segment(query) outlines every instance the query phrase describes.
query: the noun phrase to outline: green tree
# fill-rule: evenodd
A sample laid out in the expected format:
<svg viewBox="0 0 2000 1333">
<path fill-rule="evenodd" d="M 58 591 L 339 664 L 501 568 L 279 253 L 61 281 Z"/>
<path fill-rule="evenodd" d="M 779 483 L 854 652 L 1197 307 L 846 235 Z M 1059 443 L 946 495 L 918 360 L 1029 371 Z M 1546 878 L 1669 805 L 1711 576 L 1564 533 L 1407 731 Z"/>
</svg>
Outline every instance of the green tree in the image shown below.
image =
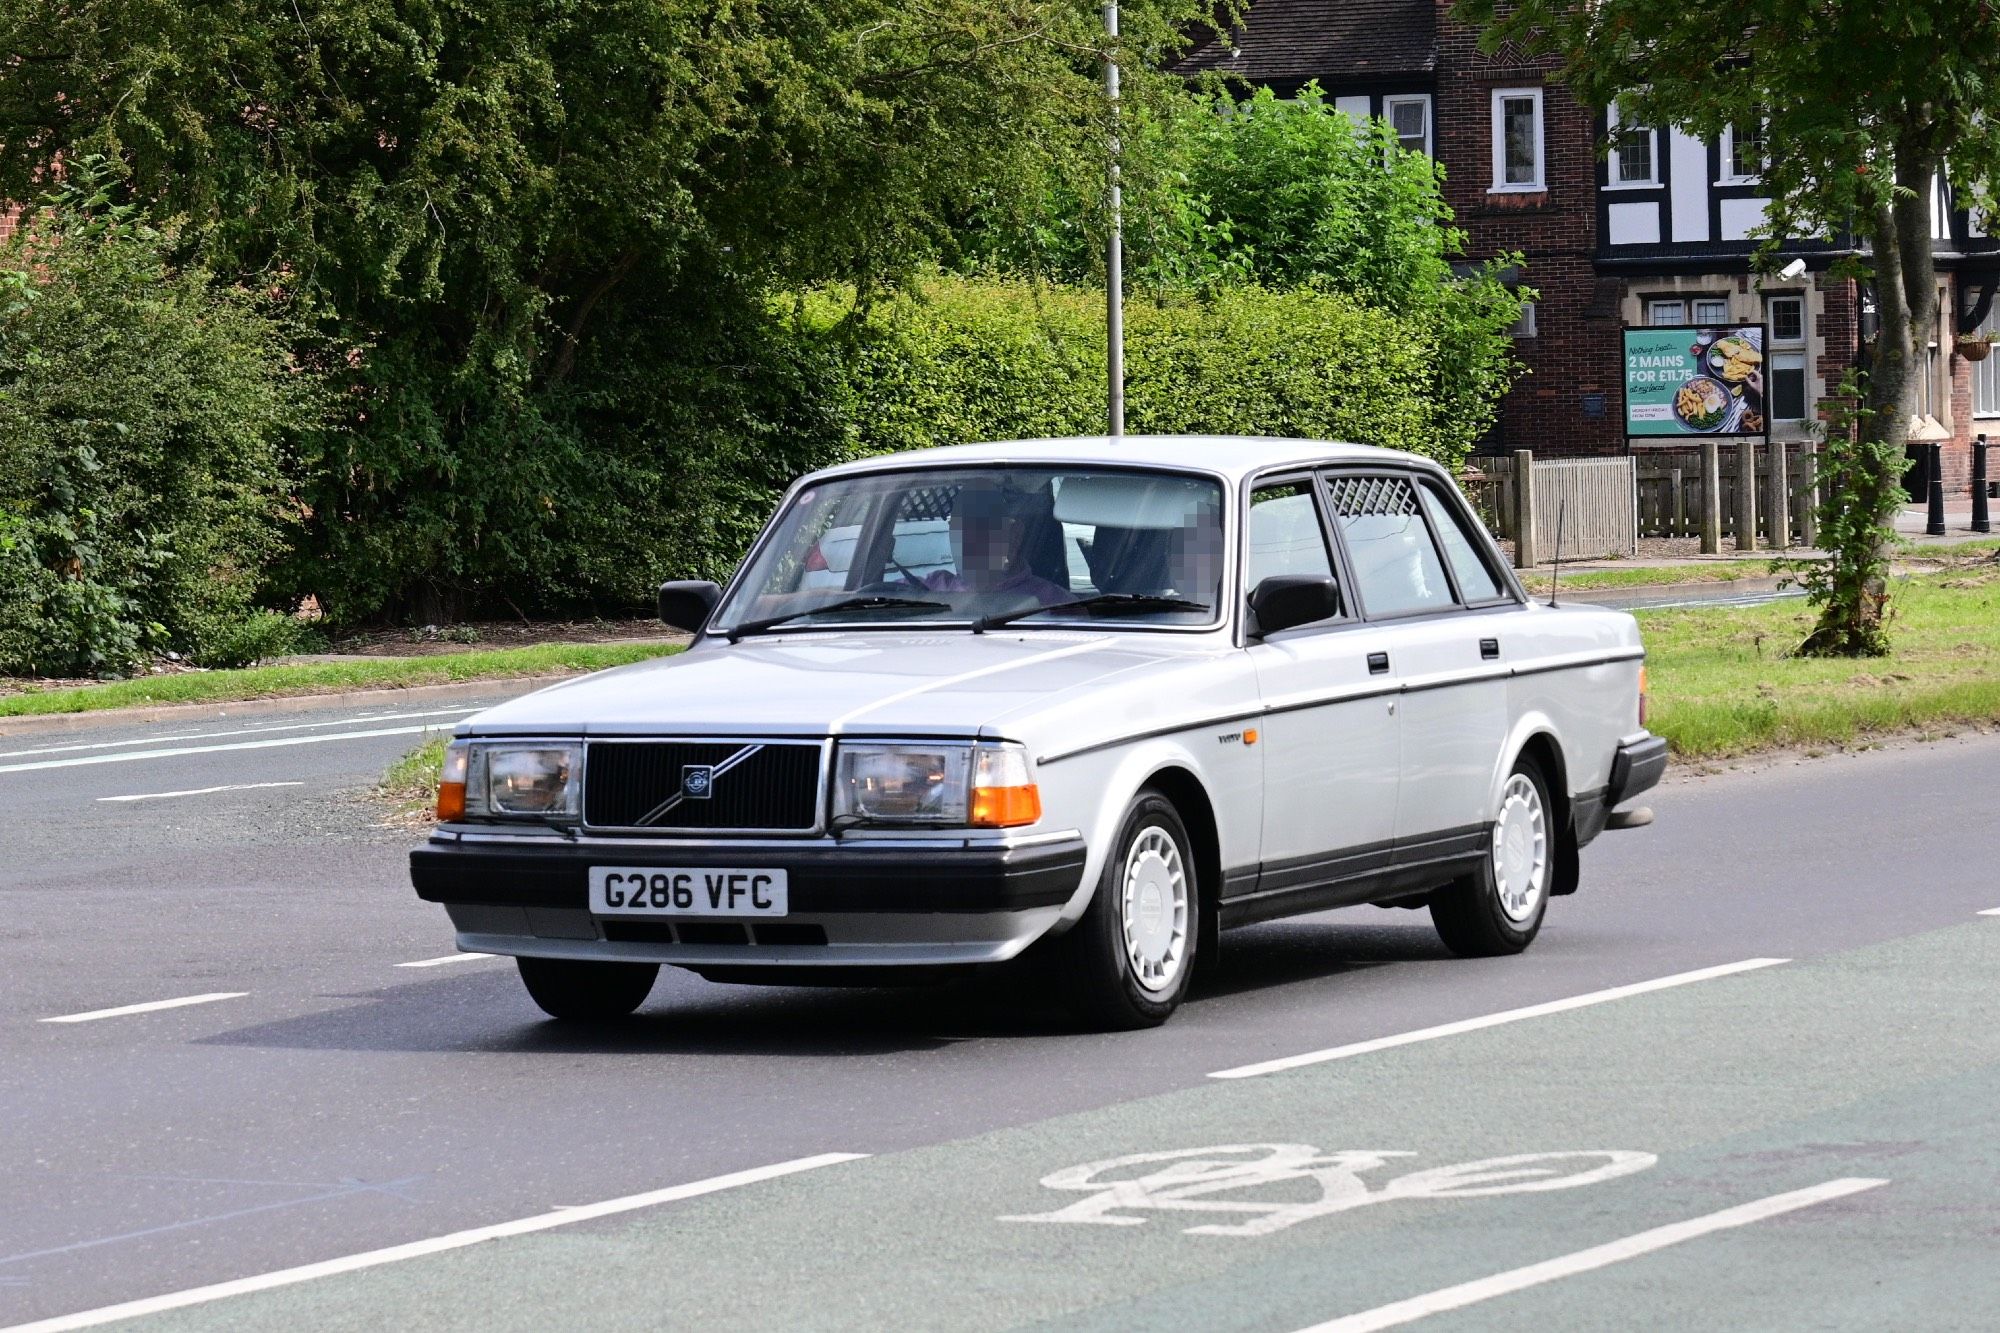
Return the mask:
<svg viewBox="0 0 2000 1333">
<path fill-rule="evenodd" d="M 123 164 L 138 196 L 183 219 L 182 253 L 222 274 L 277 286 L 351 365 L 348 421 L 302 440 L 309 528 L 293 583 L 345 619 L 392 611 L 437 617 L 479 602 L 579 597 L 581 544 L 604 529 L 670 536 L 632 497 L 735 472 L 731 459 L 686 459 L 686 404 L 640 420 L 631 413 L 663 364 L 701 368 L 705 353 L 686 345 L 721 322 L 745 334 L 772 289 L 833 279 L 880 290 L 915 272 L 978 205 L 1049 178 L 1102 179 L 1105 118 L 1096 82 L 1104 44 L 1096 7 L 1081 0 L 748 0 L 63 0 L 0 0 L 0 197 L 23 197 L 58 158 L 96 150 Z M 1212 6 L 1192 0 L 1137 0 L 1126 6 L 1124 51 L 1133 114 L 1179 91 L 1158 66 Z M 701 444 L 751 451 L 713 416 Z M 696 311 L 692 323 L 661 319 L 659 311 Z"/>
<path fill-rule="evenodd" d="M 1883 617 L 1887 543 L 1902 469 L 1904 427 L 1914 409 L 1918 354 L 1939 314 L 1931 231 L 1933 180 L 1942 174 L 1988 205 L 2000 160 L 2000 15 L 1992 4 L 1951 0 L 1885 0 L 1867 5 L 1817 0 L 1753 0 L 1737 5 L 1662 5 L 1646 0 L 1459 0 L 1458 16 L 1482 27 L 1489 49 L 1508 43 L 1562 58 L 1562 74 L 1590 105 L 1620 104 L 1630 122 L 1677 126 L 1706 137 L 1733 125 L 1763 135 L 1763 187 L 1773 200 L 1767 230 L 1768 249 L 1790 239 L 1826 237 L 1851 226 L 1869 241 L 1865 273 L 1871 280 L 1881 325 L 1851 431 L 1837 430 L 1828 441 L 1829 507 L 1823 524 L 1833 559 L 1807 580 L 1822 617 L 1803 648 L 1814 653 L 1865 655 L 1887 651 Z"/>
<path fill-rule="evenodd" d="M 298 526 L 285 494 L 280 444 L 287 434 L 308 426 L 323 405 L 318 378 L 289 353 L 289 329 L 253 294 L 218 284 L 199 268 L 176 268 L 162 259 L 173 243 L 131 203 L 118 203 L 105 163 L 84 158 L 68 163 L 63 185 L 0 254 L 0 673 L 80 675 L 124 672 L 149 652 L 178 651 L 206 664 L 233 665 L 287 646 L 297 631 L 290 618 L 262 608 L 265 572 Z"/>
</svg>

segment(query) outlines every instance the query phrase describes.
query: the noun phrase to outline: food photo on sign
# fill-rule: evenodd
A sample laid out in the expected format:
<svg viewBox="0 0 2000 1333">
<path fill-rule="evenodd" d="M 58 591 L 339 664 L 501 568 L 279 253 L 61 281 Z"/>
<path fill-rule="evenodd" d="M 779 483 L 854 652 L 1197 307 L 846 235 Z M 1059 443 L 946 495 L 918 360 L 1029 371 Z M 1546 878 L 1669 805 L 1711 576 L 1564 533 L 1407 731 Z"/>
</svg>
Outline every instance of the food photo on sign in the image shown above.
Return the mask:
<svg viewBox="0 0 2000 1333">
<path fill-rule="evenodd" d="M 1693 435 L 1767 435 L 1764 366 L 1765 331 L 1761 325 L 1718 327 L 1637 328 L 1624 330 L 1627 435 L 1635 437 L 1681 437 Z"/>
</svg>

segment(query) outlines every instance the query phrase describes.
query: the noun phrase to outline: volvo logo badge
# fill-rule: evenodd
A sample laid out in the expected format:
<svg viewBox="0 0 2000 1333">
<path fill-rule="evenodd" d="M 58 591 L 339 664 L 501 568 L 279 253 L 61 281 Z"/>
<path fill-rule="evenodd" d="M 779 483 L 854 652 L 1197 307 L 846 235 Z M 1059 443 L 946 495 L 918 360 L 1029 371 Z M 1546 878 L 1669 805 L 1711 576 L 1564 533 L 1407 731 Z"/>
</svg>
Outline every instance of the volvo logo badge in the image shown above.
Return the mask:
<svg viewBox="0 0 2000 1333">
<path fill-rule="evenodd" d="M 712 798 L 712 787 L 714 772 L 712 765 L 687 765 L 682 768 L 681 787 L 684 798 L 696 800 L 705 800 Z"/>
</svg>

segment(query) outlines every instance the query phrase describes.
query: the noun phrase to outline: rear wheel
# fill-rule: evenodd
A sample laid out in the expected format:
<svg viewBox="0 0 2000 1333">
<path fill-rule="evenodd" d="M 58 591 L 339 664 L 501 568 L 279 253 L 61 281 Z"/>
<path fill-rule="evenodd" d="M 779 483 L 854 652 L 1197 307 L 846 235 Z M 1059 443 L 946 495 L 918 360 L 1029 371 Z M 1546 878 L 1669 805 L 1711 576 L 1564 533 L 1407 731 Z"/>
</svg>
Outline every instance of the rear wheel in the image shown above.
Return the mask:
<svg viewBox="0 0 2000 1333">
<path fill-rule="evenodd" d="M 1434 924 L 1447 947 L 1460 956 L 1495 956 L 1522 952 L 1535 937 L 1542 923 L 1557 863 L 1558 835 L 1551 823 L 1551 807 L 1544 778 L 1532 760 L 1521 759 L 1503 786 L 1488 847 L 1480 869 L 1435 892 L 1430 903 Z"/>
<path fill-rule="evenodd" d="M 1190 839 L 1174 806 L 1155 792 L 1144 792 L 1136 799 L 1124 817 L 1085 917 L 1060 940 L 1057 960 L 1078 1014 L 1093 1026 L 1116 1031 L 1162 1024 L 1179 1005 L 1187 989 L 1199 920 L 1196 872 Z"/>
<path fill-rule="evenodd" d="M 657 979 L 658 964 L 590 961 L 520 957 L 515 960 L 522 980 L 532 999 L 543 1011 L 556 1019 L 574 1021 L 604 1021 L 628 1016 L 644 1002 Z"/>
</svg>

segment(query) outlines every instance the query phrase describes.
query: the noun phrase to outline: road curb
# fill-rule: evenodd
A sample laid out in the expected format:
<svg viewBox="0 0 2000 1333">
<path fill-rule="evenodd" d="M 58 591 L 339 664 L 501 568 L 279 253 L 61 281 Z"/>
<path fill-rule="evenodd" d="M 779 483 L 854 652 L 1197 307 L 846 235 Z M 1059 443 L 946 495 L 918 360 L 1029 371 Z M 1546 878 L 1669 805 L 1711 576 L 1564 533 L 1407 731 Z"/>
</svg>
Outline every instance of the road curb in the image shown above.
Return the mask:
<svg viewBox="0 0 2000 1333">
<path fill-rule="evenodd" d="M 583 672 L 559 672 L 531 676 L 501 677 L 441 684 L 356 690 L 295 693 L 242 700 L 160 705 L 140 705 L 82 712 L 0 717 L 0 737 L 86 729 L 123 724 L 210 720 L 267 714 L 318 703 L 347 702 L 359 706 L 382 703 L 451 702 L 469 698 L 515 697 L 554 681 L 573 678 Z"/>
</svg>

